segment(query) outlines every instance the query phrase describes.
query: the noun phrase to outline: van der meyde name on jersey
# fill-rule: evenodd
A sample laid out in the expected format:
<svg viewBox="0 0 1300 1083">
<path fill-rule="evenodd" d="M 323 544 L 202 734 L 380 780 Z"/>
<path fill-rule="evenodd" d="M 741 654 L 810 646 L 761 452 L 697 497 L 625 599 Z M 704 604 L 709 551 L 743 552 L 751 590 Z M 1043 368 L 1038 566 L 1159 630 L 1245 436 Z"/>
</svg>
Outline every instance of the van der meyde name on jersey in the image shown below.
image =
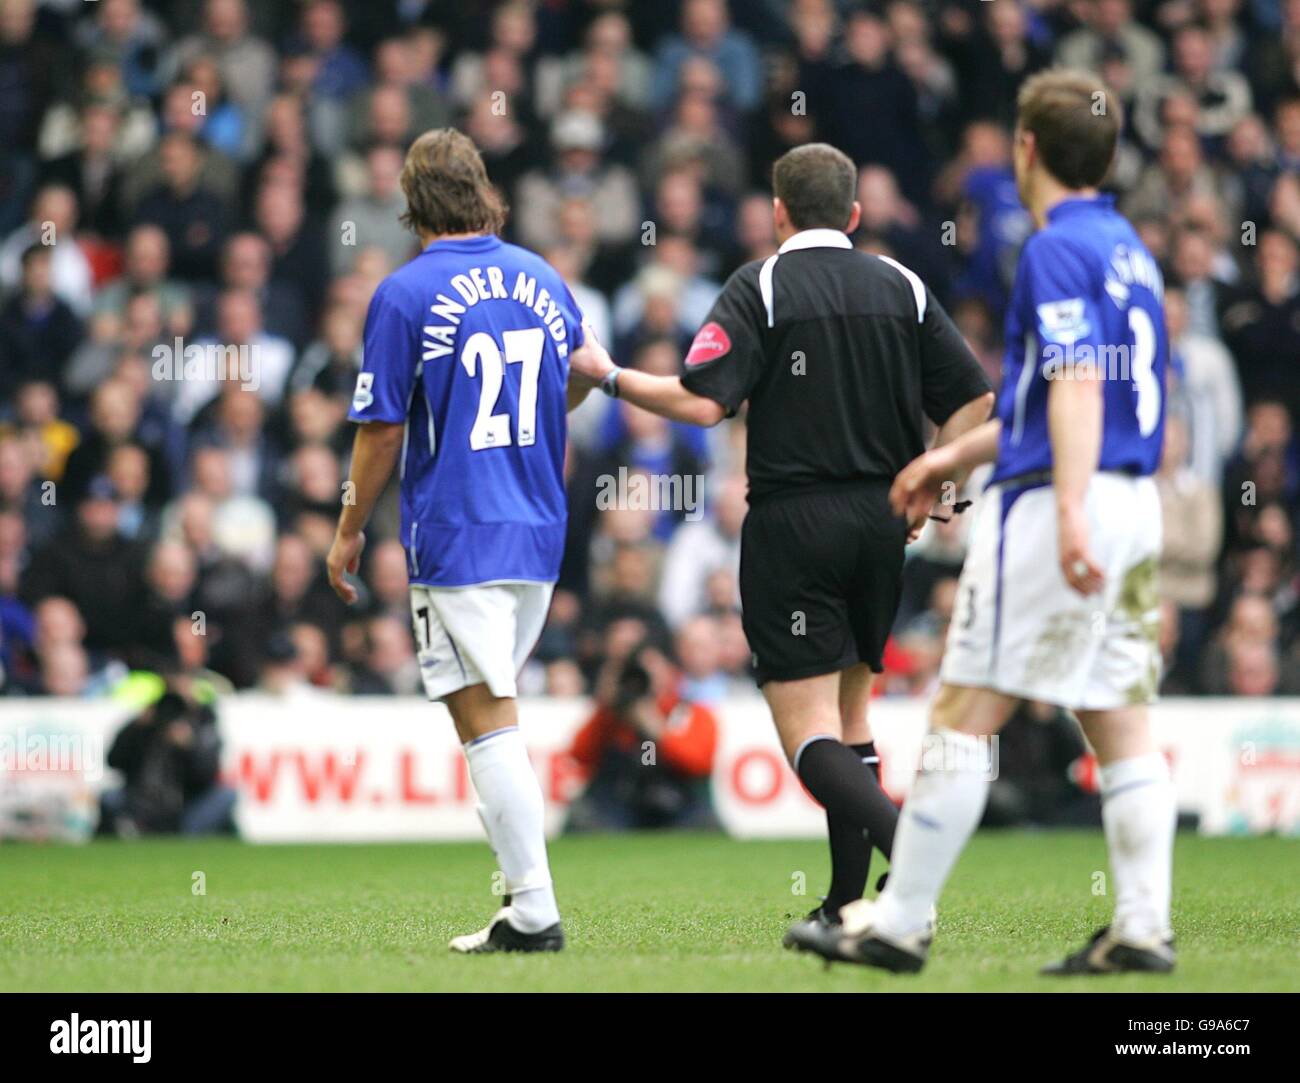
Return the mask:
<svg viewBox="0 0 1300 1083">
<path fill-rule="evenodd" d="M 557 344 L 557 350 L 561 358 L 568 356 L 567 331 L 561 308 L 545 287 L 539 289 L 535 277 L 519 271 L 512 288 L 507 292 L 504 271 L 498 266 L 472 267 L 468 272 L 452 276 L 449 284 L 461 300 L 457 300 L 443 292 L 438 293 L 429 310 L 443 323 L 423 326 L 423 361 L 434 360 L 453 352 L 456 332 L 466 312 L 480 302 L 492 300 L 512 300 L 532 310 L 541 320 Z"/>
</svg>

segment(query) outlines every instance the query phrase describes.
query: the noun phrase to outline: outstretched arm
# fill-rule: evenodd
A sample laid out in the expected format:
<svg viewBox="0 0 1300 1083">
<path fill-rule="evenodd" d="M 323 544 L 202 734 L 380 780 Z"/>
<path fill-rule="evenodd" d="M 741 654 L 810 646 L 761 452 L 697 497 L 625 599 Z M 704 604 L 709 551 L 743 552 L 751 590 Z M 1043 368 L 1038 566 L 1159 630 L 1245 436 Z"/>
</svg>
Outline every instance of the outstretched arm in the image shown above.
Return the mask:
<svg viewBox="0 0 1300 1083">
<path fill-rule="evenodd" d="M 667 418 L 707 427 L 718 424 L 726 414 L 724 407 L 712 399 L 693 393 L 684 386 L 680 378 L 675 376 L 658 376 L 632 369 L 619 369 L 603 346 L 588 332 L 586 343 L 571 354 L 570 369 L 598 384 L 609 376 L 616 381 L 617 397 Z"/>
</svg>

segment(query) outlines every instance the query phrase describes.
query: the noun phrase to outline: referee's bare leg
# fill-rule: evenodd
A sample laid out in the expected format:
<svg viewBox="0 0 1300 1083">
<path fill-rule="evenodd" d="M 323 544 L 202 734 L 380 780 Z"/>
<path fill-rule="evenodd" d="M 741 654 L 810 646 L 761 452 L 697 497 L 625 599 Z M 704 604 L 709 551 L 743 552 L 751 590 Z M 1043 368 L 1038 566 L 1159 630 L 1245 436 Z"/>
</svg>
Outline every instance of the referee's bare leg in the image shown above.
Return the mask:
<svg viewBox="0 0 1300 1083">
<path fill-rule="evenodd" d="M 836 921 L 842 906 L 863 896 L 868 876 L 872 845 L 890 856 L 898 812 L 879 785 L 876 757 L 867 717 L 872 674 L 868 665 L 860 663 L 837 672 L 791 681 L 768 680 L 762 689 L 771 710 L 785 754 L 804 786 L 826 810 L 832 861 L 832 883 L 821 912 L 827 920 Z"/>
</svg>

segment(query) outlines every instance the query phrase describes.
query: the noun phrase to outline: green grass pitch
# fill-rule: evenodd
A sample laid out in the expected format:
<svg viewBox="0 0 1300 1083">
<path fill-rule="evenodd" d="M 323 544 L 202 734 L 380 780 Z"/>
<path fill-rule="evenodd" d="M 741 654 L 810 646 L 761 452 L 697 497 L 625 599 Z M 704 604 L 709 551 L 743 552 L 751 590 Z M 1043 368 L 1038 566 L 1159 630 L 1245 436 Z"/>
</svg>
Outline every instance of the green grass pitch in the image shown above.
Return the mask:
<svg viewBox="0 0 1300 1083">
<path fill-rule="evenodd" d="M 981 833 L 965 854 L 941 903 L 939 933 L 930 965 L 920 977 L 899 977 L 842 965 L 826 971 L 818 960 L 785 952 L 779 942 L 788 922 L 811 907 L 828 873 L 825 845 L 814 841 L 741 842 L 717 836 L 620 836 L 562 839 L 552 844 L 552 861 L 571 946 L 560 956 L 458 957 L 446 951 L 448 937 L 480 927 L 493 910 L 491 857 L 484 844 L 253 846 L 218 840 L 109 842 L 78 848 L 9 845 L 0 849 L 0 990 L 232 990 L 809 991 L 1300 990 L 1298 840 L 1178 838 L 1174 905 L 1181 964 L 1173 978 L 1133 977 L 1064 981 L 1036 977 L 1037 965 L 1079 945 L 1109 914 L 1110 899 L 1095 892 L 1096 874 L 1106 868 L 1100 833 Z M 194 893 L 195 873 L 202 873 L 206 894 Z M 802 873 L 808 894 L 795 894 Z"/>
</svg>

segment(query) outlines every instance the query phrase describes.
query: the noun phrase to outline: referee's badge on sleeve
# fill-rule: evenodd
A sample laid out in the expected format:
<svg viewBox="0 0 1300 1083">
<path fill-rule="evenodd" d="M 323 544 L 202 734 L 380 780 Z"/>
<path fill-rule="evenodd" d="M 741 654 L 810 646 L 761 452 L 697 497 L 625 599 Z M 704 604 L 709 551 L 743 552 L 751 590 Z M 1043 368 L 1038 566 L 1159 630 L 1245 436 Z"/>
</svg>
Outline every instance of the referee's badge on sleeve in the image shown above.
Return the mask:
<svg viewBox="0 0 1300 1083">
<path fill-rule="evenodd" d="M 685 365 L 691 367 L 715 360 L 727 354 L 731 348 L 731 342 L 724 328 L 716 322 L 710 321 L 700 328 L 692 342 L 685 359 Z"/>
</svg>

